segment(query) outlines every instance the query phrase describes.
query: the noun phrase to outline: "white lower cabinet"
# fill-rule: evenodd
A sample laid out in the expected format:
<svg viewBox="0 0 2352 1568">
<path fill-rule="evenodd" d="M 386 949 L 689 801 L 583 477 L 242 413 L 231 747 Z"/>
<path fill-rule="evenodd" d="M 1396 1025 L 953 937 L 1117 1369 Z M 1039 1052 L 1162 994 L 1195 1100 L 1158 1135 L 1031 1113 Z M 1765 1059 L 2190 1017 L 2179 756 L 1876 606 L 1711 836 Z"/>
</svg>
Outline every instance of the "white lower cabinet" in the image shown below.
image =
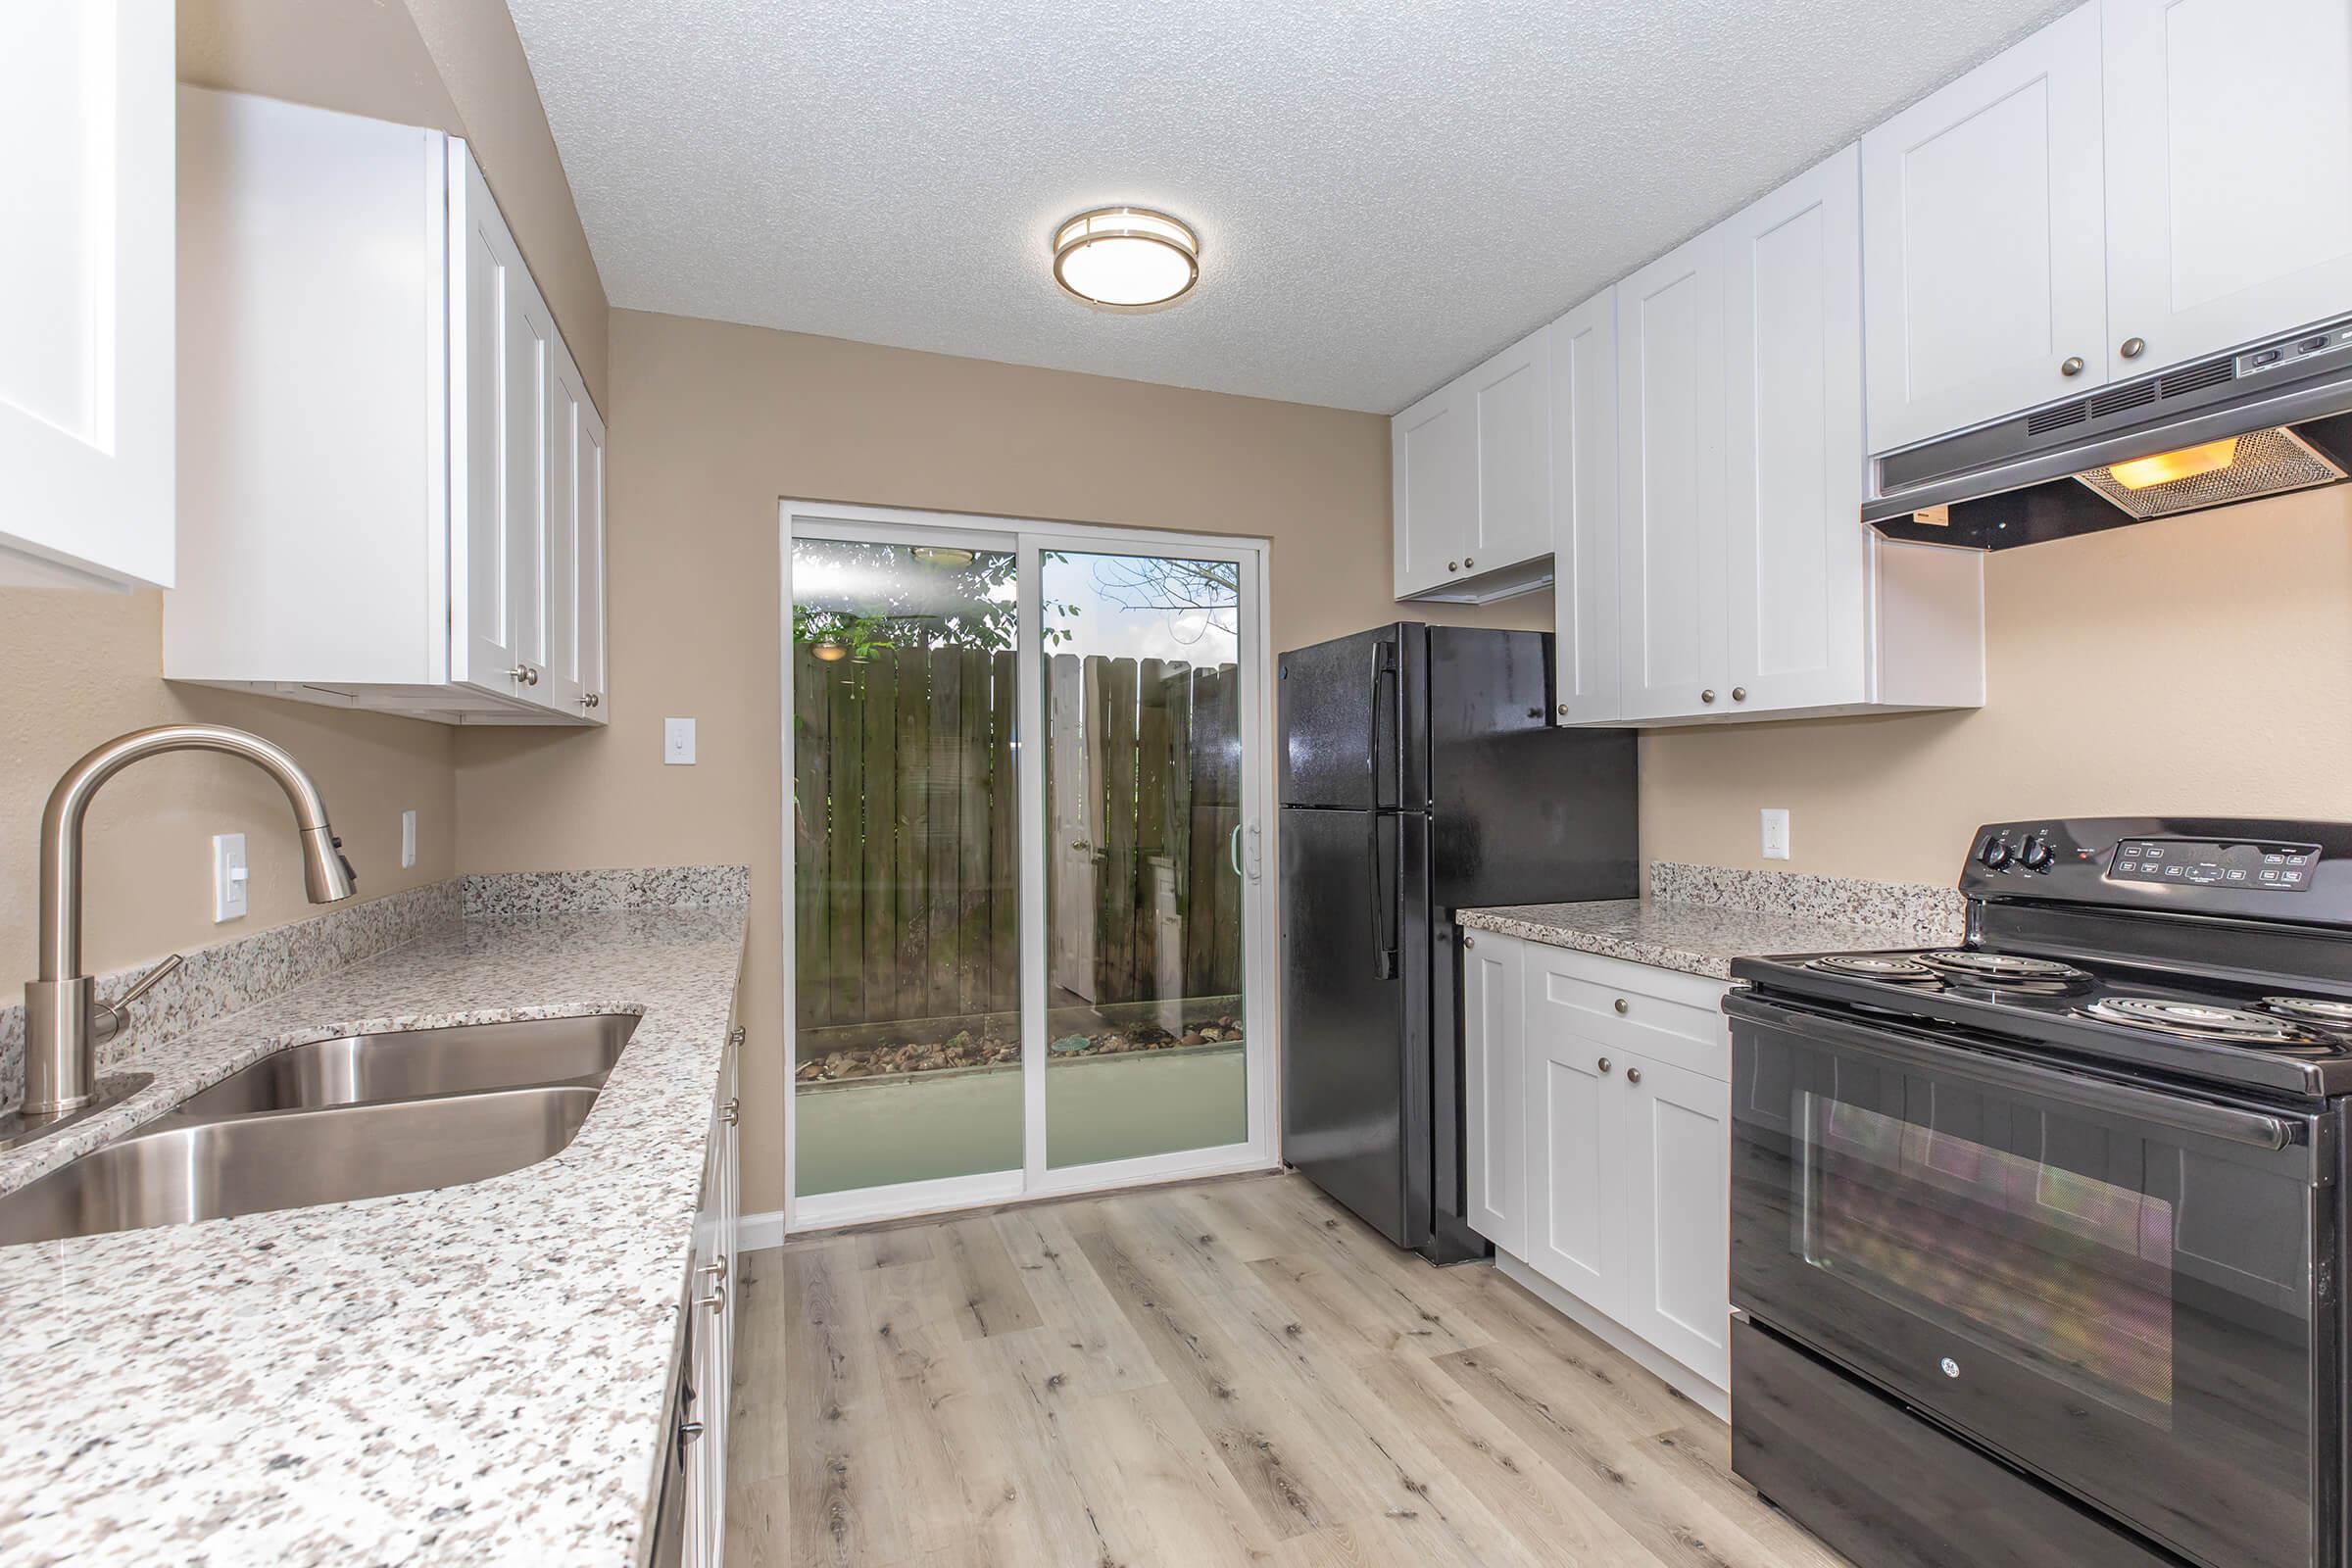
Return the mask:
<svg viewBox="0 0 2352 1568">
<path fill-rule="evenodd" d="M 1509 1251 L 1525 1250 L 1525 1175 L 1521 1055 L 1522 944 L 1510 938 L 1465 931 L 1462 936 L 1464 1015 L 1471 1020 L 1464 1069 L 1467 1127 L 1469 1222 L 1479 1233 Z"/>
<path fill-rule="evenodd" d="M 1474 1086 L 1468 1141 L 1474 1226 L 1496 1245 L 1505 1270 L 1713 1409 L 1729 1384 L 1728 1209 L 1729 1035 L 1720 1007 L 1724 983 L 1477 931 L 1465 954 L 1465 1050 Z M 1523 1087 L 1515 1118 L 1498 1111 L 1490 1085 L 1514 1071 Z M 1505 1186 L 1495 1170 L 1515 1159 L 1523 1201 L 1515 1212 L 1491 1201 Z M 1518 1006 L 1497 1002 L 1494 992 L 1514 974 L 1519 980 Z"/>
<path fill-rule="evenodd" d="M 739 1216 L 738 1100 L 738 1042 L 741 1034 L 731 1026 L 710 1125 L 696 1230 L 694 1268 L 687 1299 L 692 1349 L 689 1364 L 694 1396 L 686 1410 L 683 1529 L 676 1559 L 686 1568 L 717 1568 L 723 1557 L 728 1442 L 738 1280 L 736 1230 Z"/>
</svg>

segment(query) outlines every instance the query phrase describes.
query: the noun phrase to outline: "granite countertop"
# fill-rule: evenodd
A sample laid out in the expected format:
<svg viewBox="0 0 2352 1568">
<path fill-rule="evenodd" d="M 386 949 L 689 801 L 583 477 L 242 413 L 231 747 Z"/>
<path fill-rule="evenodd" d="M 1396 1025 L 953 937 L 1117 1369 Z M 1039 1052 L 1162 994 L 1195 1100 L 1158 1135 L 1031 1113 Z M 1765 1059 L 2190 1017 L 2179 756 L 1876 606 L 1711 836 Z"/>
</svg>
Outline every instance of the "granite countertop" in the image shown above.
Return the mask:
<svg viewBox="0 0 2352 1568">
<path fill-rule="evenodd" d="M 1717 979 L 1729 979 L 1731 959 L 1746 956 L 1907 948 L 1951 938 L 1924 936 L 1916 925 L 1897 921 L 1874 922 L 1865 914 L 1847 921 L 1808 913 L 1750 909 L 1701 902 L 1643 899 L 1475 908 L 1458 911 L 1459 924 L 1537 942 Z"/>
<path fill-rule="evenodd" d="M 15 1564 L 634 1563 L 653 1487 L 710 1119 L 744 936 L 742 907 L 451 919 L 407 945 L 223 1017 L 131 1064 L 159 1078 L 135 1099 L 45 1144 L 0 1156 L 3 1193 L 277 1048 L 353 1032 L 630 1010 L 643 1017 L 573 1144 L 548 1160 L 476 1184 L 362 1201 L 0 1250 L 0 1333 L 7 1336 L 0 1434 L 0 1561 Z"/>
</svg>

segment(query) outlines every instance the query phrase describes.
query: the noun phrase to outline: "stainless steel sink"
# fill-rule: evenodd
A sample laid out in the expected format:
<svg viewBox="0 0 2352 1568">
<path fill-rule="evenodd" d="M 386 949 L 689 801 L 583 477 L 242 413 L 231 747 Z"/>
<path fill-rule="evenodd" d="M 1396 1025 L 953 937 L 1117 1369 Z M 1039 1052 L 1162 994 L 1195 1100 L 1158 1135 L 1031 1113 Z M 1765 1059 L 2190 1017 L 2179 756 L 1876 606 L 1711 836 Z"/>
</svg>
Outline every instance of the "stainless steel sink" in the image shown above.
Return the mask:
<svg viewBox="0 0 2352 1568">
<path fill-rule="evenodd" d="M 343 1037 L 292 1047 L 273 1054 L 185 1101 L 176 1114 L 192 1119 L 344 1105 L 570 1081 L 600 1082 L 617 1059 L 639 1021 L 634 1013 L 579 1016 Z"/>
<path fill-rule="evenodd" d="M 427 1190 L 472 1182 L 524 1167 L 556 1153 L 571 1142 L 600 1093 L 594 1084 L 561 1084 L 203 1121 L 179 1113 L 80 1157 L 0 1200 L 0 1246 L 54 1240 Z"/>
</svg>

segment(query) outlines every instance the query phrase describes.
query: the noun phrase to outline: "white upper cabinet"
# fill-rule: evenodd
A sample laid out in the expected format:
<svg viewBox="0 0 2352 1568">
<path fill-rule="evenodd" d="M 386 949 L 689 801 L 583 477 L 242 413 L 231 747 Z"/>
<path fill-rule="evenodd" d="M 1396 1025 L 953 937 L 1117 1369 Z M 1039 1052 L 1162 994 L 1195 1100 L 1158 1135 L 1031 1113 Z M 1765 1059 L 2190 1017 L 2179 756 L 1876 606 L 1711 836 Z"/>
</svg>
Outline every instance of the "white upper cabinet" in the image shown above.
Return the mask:
<svg viewBox="0 0 2352 1568">
<path fill-rule="evenodd" d="M 1552 548 L 1548 328 L 1531 335 L 1394 417 L 1392 429 L 1396 597 L 1481 604 L 1531 590 L 1550 580 Z"/>
<path fill-rule="evenodd" d="M 2117 378 L 2207 356 L 2352 309 L 2352 7 L 2343 0 L 2106 0 L 2104 12 L 2108 253 L 2107 362 Z"/>
<path fill-rule="evenodd" d="M 2106 379 L 2106 282 L 2101 136 L 2101 29 L 2098 4 L 2083 6 L 1867 133 L 1861 139 L 1870 451 L 1887 451 L 2085 389 Z"/>
<path fill-rule="evenodd" d="M 440 133 L 253 97 L 181 89 L 180 317 L 183 383 L 179 583 L 166 600 L 164 674 L 303 700 L 467 723 L 604 722 L 604 427 L 546 305 L 465 143 Z M 330 613 L 253 615 L 253 604 L 325 604 Z"/>
<path fill-rule="evenodd" d="M 1555 603 L 1558 718 L 1561 722 L 1607 722 L 1621 716 L 1619 692 L 1616 291 L 1613 286 L 1576 308 L 1549 328 L 1551 520 Z"/>
<path fill-rule="evenodd" d="M 174 572 L 174 10 L 171 0 L 71 0 L 10 5 L 0 17 L 0 140 L 15 150 L 0 172 L 0 473 L 7 475 L 7 500 L 0 503 L 0 584 L 171 585 Z"/>
<path fill-rule="evenodd" d="M 1721 551 L 1724 453 L 1721 233 L 1711 229 L 1617 284 L 1620 554 L 1620 717 L 1637 720 L 1697 713 L 1714 702 L 1712 682 L 1723 662 L 1725 562 Z"/>
<path fill-rule="evenodd" d="M 1858 521 L 1864 486 L 1858 155 L 1850 147 L 1735 217 L 1721 229 L 1728 436 L 1720 558 L 1727 577 L 1726 655 L 1718 703 L 1777 710 L 1815 708 L 1867 701 L 1864 638 L 1875 534 Z"/>
</svg>

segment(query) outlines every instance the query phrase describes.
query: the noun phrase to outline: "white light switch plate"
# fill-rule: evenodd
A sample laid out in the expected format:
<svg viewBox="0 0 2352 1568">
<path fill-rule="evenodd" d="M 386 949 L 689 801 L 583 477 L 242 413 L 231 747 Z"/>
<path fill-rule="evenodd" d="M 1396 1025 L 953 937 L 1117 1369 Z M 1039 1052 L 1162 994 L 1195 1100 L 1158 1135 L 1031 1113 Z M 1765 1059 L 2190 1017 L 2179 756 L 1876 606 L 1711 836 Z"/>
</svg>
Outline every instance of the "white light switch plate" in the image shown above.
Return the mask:
<svg viewBox="0 0 2352 1568">
<path fill-rule="evenodd" d="M 246 836 L 241 833 L 214 835 L 212 840 L 215 889 L 215 922 L 220 923 L 243 917 L 248 911 L 248 872 Z"/>
<path fill-rule="evenodd" d="M 1790 853 L 1790 814 L 1788 808 L 1761 808 L 1761 856 L 1769 859 L 1788 859 Z"/>
<path fill-rule="evenodd" d="M 401 857 L 400 863 L 403 868 L 413 867 L 416 860 L 416 812 L 413 809 L 403 810 L 401 822 Z"/>
<path fill-rule="evenodd" d="M 696 720 L 691 717 L 668 717 L 664 719 L 663 740 L 663 760 L 666 765 L 690 765 L 696 762 Z"/>
</svg>

